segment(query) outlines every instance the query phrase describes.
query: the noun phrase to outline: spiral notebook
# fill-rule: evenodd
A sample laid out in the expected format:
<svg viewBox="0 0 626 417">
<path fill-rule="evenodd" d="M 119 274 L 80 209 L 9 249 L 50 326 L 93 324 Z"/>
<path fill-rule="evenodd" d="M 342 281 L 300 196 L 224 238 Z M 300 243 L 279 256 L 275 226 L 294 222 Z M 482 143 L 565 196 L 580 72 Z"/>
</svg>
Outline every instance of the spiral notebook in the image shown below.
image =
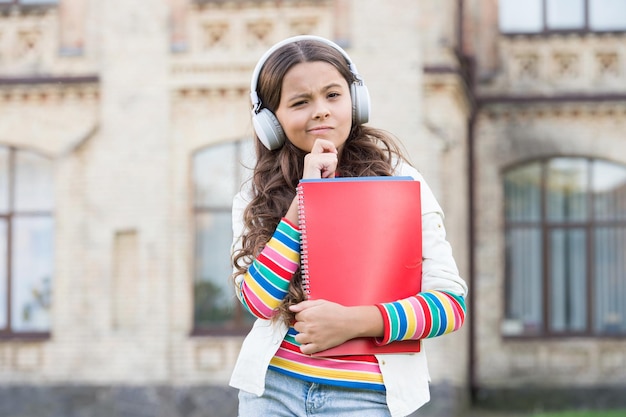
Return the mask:
<svg viewBox="0 0 626 417">
<path fill-rule="evenodd" d="M 348 306 L 365 305 L 396 301 L 416 294 L 421 291 L 422 252 L 420 183 L 409 177 L 361 177 L 312 180 L 301 180 L 298 187 L 299 218 L 301 233 L 301 264 L 304 289 L 309 299 L 325 299 Z M 400 341 L 382 346 L 377 345 L 373 338 L 358 338 L 347 341 L 342 345 L 314 354 L 320 356 L 329 356 L 416 352 L 420 350 L 420 340 Z"/>
</svg>

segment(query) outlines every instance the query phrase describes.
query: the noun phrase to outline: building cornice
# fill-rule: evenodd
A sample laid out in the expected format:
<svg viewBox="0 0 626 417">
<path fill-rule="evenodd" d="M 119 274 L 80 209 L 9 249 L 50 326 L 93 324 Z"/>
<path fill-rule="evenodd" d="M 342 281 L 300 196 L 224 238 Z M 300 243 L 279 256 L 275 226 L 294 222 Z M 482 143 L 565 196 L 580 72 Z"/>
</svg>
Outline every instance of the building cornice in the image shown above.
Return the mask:
<svg viewBox="0 0 626 417">
<path fill-rule="evenodd" d="M 88 84 L 96 84 L 100 81 L 98 75 L 82 75 L 80 76 L 22 76 L 14 77 L 0 76 L 0 87 L 20 85 L 22 86 L 35 85 L 65 85 Z"/>
<path fill-rule="evenodd" d="M 496 104 L 530 104 L 553 103 L 557 104 L 576 103 L 599 103 L 622 102 L 626 102 L 626 93 L 617 93 L 613 94 L 566 94 L 544 95 L 478 95 L 475 99 L 478 106 L 482 106 Z"/>
</svg>

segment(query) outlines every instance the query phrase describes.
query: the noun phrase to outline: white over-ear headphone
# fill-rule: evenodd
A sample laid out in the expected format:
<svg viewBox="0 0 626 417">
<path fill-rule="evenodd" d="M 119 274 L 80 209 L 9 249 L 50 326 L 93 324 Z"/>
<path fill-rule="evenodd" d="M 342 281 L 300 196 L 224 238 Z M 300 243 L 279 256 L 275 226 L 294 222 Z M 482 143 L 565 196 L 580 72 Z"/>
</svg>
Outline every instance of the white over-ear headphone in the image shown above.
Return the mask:
<svg viewBox="0 0 626 417">
<path fill-rule="evenodd" d="M 360 124 L 366 123 L 369 119 L 370 107 L 370 99 L 368 91 L 362 79 L 347 53 L 338 45 L 324 38 L 310 35 L 301 35 L 285 39 L 271 47 L 260 59 L 255 67 L 251 81 L 250 94 L 252 105 L 252 120 L 254 129 L 259 139 L 265 147 L 271 150 L 279 149 L 284 144 L 286 137 L 281 125 L 275 115 L 268 108 L 261 108 L 262 104 L 260 99 L 257 94 L 258 80 L 261 71 L 267 59 L 278 49 L 287 44 L 303 40 L 312 40 L 321 42 L 332 47 L 341 53 L 344 57 L 350 70 L 354 76 L 355 80 L 350 86 L 350 91 L 352 103 L 353 116 L 353 122 Z"/>
</svg>

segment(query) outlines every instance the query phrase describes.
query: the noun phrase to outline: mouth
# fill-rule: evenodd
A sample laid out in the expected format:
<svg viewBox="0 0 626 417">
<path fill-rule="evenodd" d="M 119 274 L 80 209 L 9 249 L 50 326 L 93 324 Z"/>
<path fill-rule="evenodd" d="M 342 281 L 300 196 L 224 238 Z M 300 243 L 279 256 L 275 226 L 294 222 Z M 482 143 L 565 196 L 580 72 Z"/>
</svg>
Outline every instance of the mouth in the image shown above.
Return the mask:
<svg viewBox="0 0 626 417">
<path fill-rule="evenodd" d="M 333 129 L 332 127 L 328 126 L 317 126 L 308 130 L 309 133 L 318 134 L 322 134 L 327 132 Z"/>
</svg>

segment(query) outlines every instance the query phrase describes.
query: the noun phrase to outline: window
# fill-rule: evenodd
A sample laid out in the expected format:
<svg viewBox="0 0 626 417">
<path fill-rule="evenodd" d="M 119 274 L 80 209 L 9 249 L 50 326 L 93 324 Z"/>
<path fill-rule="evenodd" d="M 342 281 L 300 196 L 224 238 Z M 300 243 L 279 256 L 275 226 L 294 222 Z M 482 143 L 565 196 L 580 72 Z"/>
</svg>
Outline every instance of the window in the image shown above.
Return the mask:
<svg viewBox="0 0 626 417">
<path fill-rule="evenodd" d="M 53 273 L 53 245 L 54 225 L 53 212 L 52 161 L 35 153 L 8 147 L 0 147 L 0 335 L 5 336 L 33 334 L 44 334 L 50 331 L 50 309 Z"/>
<path fill-rule="evenodd" d="M 527 0 L 523 1 L 515 0 L 499 0 L 499 20 L 501 33 L 538 33 L 560 31 L 626 31 L 626 0 Z"/>
<path fill-rule="evenodd" d="M 27 6 L 32 5 L 51 5 L 58 4 L 60 0 L 0 0 L 0 5 L 7 4 L 23 5 Z"/>
<path fill-rule="evenodd" d="M 210 146 L 196 153 L 193 157 L 193 170 L 195 233 L 194 276 L 194 333 L 203 333 L 248 330 L 252 321 L 252 316 L 245 312 L 236 298 L 230 280 L 232 269 L 230 261 L 230 246 L 232 242 L 232 222 L 231 213 L 233 197 L 239 190 L 241 184 L 249 175 L 254 157 L 252 140 Z"/>
<path fill-rule="evenodd" d="M 506 254 L 505 325 L 503 330 L 505 334 L 526 336 L 617 335 L 626 336 L 626 203 L 626 166 L 605 161 L 583 158 L 555 158 L 526 164 L 509 170 L 504 175 Z"/>
</svg>

